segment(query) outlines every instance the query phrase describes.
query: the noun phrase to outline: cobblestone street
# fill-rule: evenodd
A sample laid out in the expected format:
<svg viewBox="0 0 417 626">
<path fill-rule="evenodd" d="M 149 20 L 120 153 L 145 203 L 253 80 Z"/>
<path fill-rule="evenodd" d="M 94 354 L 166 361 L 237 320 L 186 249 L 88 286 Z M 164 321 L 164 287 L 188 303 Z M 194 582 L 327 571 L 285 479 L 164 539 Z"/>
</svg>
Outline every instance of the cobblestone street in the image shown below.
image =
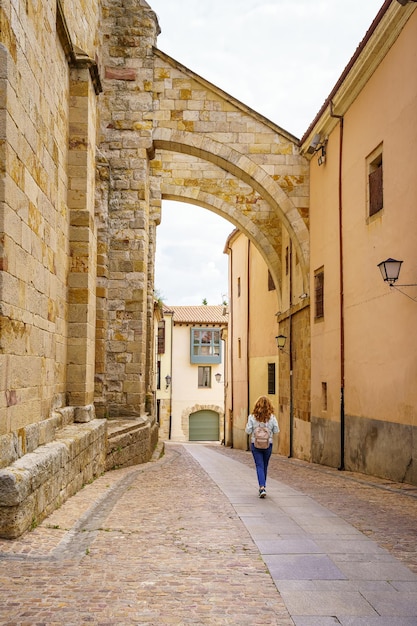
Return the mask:
<svg viewBox="0 0 417 626">
<path fill-rule="evenodd" d="M 210 624 L 276 624 L 283 625 L 320 623 L 303 621 L 290 615 L 251 536 L 228 499 L 183 445 L 168 444 L 164 457 L 146 465 L 111 471 L 87 486 L 40 525 L 17 540 L 0 540 L 0 583 L 1 587 L 0 624 L 10 626 L 57 625 Z M 417 572 L 417 492 L 415 488 L 357 476 L 274 456 L 271 462 L 270 477 L 301 491 L 332 511 L 388 550 L 412 571 Z M 245 476 L 249 468 L 256 489 L 252 457 L 246 452 L 208 445 L 207 450 L 217 458 L 235 462 Z M 390 624 L 417 624 L 417 618 L 408 616 L 401 620 Z M 322 625 L 344 623 L 355 622 L 321 621 Z M 257 500 L 254 504 L 258 508 L 264 502 Z"/>
</svg>

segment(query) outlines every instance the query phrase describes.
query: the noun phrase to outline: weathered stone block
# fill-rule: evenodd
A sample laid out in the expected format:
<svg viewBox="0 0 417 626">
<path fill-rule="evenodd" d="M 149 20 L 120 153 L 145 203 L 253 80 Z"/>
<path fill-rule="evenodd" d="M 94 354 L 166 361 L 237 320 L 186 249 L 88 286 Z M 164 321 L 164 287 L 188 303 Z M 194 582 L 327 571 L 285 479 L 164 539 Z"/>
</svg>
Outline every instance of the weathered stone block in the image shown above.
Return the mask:
<svg viewBox="0 0 417 626">
<path fill-rule="evenodd" d="M 0 501 L 2 506 L 15 506 L 19 505 L 28 497 L 31 492 L 31 487 L 30 483 L 31 477 L 29 468 L 18 468 L 18 467 L 13 466 L 0 470 Z"/>
<path fill-rule="evenodd" d="M 12 463 L 18 458 L 19 454 L 19 448 L 18 439 L 15 433 L 10 433 L 0 436 L 0 467 L 6 467 Z"/>
<path fill-rule="evenodd" d="M 74 422 L 79 423 L 84 423 L 89 422 L 95 418 L 95 412 L 94 405 L 88 405 L 84 407 L 75 407 L 74 414 Z"/>
</svg>

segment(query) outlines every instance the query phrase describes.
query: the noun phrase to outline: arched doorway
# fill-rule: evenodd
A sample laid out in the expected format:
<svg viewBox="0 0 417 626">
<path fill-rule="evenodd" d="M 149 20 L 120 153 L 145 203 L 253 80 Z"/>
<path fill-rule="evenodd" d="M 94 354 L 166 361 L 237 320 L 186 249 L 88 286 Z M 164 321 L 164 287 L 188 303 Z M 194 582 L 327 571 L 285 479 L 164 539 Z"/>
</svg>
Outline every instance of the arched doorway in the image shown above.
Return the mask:
<svg viewBox="0 0 417 626">
<path fill-rule="evenodd" d="M 220 436 L 219 421 L 219 415 L 217 412 L 210 410 L 201 410 L 190 414 L 189 419 L 189 441 L 219 441 Z"/>
</svg>

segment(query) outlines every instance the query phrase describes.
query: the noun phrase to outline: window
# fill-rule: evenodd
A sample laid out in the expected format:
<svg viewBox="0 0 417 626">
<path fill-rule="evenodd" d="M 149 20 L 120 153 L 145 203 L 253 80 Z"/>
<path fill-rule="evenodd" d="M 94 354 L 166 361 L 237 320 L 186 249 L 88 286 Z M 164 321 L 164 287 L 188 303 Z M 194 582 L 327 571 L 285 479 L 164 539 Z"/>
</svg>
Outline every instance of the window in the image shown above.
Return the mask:
<svg viewBox="0 0 417 626">
<path fill-rule="evenodd" d="M 240 297 L 241 295 L 241 281 L 240 277 L 238 277 L 237 282 L 237 297 Z"/>
<path fill-rule="evenodd" d="M 158 335 L 157 350 L 158 354 L 164 354 L 165 352 L 165 321 L 161 320 L 163 321 L 159 321 L 158 326 Z"/>
<path fill-rule="evenodd" d="M 221 336 L 220 329 L 210 328 L 191 328 L 191 363 L 221 363 Z"/>
<path fill-rule="evenodd" d="M 157 362 L 157 388 L 158 390 L 161 389 L 161 362 L 159 359 Z"/>
<path fill-rule="evenodd" d="M 275 363 L 268 363 L 268 394 L 272 394 L 271 395 L 276 393 L 276 378 L 275 374 L 276 368 Z"/>
<path fill-rule="evenodd" d="M 328 402 L 327 401 L 327 382 L 322 382 L 322 409 L 323 411 L 327 411 Z"/>
<path fill-rule="evenodd" d="M 324 272 L 323 267 L 315 272 L 314 280 L 315 296 L 315 319 L 319 319 L 324 317 Z"/>
<path fill-rule="evenodd" d="M 210 388 L 211 386 L 211 367 L 209 366 L 199 366 L 198 369 L 198 387 L 201 388 Z"/>
<path fill-rule="evenodd" d="M 368 163 L 368 196 L 369 218 L 383 209 L 383 165 L 381 149 L 379 147 L 379 152 L 375 157 L 375 153 L 372 154 Z"/>
</svg>

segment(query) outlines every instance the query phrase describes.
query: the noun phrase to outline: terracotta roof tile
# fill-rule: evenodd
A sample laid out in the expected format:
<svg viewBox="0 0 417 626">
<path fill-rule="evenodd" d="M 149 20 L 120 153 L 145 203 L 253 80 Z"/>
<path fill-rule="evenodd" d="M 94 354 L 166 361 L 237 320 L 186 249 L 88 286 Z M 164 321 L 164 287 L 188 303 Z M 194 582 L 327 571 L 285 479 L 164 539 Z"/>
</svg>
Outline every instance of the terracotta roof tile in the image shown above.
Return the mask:
<svg viewBox="0 0 417 626">
<path fill-rule="evenodd" d="M 225 307 L 222 305 L 213 306 L 207 305 L 202 305 L 198 306 L 173 306 L 169 307 L 173 312 L 173 321 L 177 323 L 189 323 L 202 324 L 200 323 L 222 324 L 226 325 L 228 321 L 228 317 L 224 313 Z"/>
</svg>

